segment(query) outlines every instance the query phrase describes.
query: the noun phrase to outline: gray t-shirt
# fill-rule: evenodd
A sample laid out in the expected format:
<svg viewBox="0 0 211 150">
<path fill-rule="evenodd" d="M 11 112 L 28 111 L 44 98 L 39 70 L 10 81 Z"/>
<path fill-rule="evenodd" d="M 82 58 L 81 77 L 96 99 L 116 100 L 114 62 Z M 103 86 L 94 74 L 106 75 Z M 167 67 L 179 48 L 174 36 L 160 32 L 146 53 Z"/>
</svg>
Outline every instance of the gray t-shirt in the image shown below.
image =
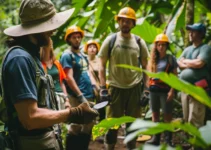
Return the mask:
<svg viewBox="0 0 211 150">
<path fill-rule="evenodd" d="M 205 78 L 210 79 L 210 76 L 209 69 L 211 66 L 211 47 L 206 44 L 202 44 L 201 46 L 195 47 L 192 45 L 188 47 L 184 50 L 182 54 L 179 58 L 179 60 L 184 57 L 184 58 L 189 59 L 194 59 L 198 58 L 205 62 L 205 65 L 201 68 L 187 68 L 181 71 L 180 75 L 179 75 L 181 79 L 182 79 L 188 82 L 193 84 L 198 81 Z"/>
<path fill-rule="evenodd" d="M 141 53 L 139 46 L 136 41 L 135 36 L 133 35 L 129 38 L 125 38 L 121 36 L 120 31 L 119 33 L 118 31 L 116 40 L 113 47 L 109 61 L 109 73 L 108 80 L 110 85 L 120 88 L 129 88 L 133 87 L 140 82 L 142 78 L 142 74 L 141 73 L 134 70 L 117 67 L 115 66 L 118 64 L 125 64 L 138 67 L 140 62 L 139 57 L 139 55 L 141 59 L 145 59 L 149 57 L 149 54 L 148 49 L 144 40 L 142 38 L 141 41 Z M 110 43 L 111 37 L 112 36 L 108 36 L 103 43 L 99 52 L 99 57 L 104 57 L 104 58 L 108 57 L 109 41 Z"/>
</svg>

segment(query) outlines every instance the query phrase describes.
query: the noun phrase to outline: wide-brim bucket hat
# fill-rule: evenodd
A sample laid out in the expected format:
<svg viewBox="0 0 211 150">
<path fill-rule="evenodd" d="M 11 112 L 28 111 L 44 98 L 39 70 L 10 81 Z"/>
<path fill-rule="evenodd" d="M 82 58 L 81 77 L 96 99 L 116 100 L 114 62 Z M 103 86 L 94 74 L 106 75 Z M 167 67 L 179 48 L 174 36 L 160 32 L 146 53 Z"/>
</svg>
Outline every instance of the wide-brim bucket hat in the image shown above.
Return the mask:
<svg viewBox="0 0 211 150">
<path fill-rule="evenodd" d="M 21 20 L 21 24 L 19 25 L 13 26 L 6 29 L 4 31 L 5 34 L 12 37 L 17 37 L 32 34 L 40 33 L 54 30 L 58 28 L 62 25 L 70 18 L 74 11 L 74 8 L 61 12 L 57 13 L 53 4 L 50 0 L 23 0 L 21 3 L 19 14 L 20 20 Z"/>
</svg>

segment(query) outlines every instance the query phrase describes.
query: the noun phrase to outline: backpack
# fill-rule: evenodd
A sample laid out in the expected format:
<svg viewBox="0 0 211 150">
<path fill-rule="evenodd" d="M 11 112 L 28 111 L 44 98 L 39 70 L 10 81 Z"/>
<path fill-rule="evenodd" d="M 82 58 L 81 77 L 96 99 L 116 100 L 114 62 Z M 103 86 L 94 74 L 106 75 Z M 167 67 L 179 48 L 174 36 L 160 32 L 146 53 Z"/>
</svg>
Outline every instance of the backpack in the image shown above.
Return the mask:
<svg viewBox="0 0 211 150">
<path fill-rule="evenodd" d="M 115 33 L 111 35 L 111 39 L 109 43 L 108 56 L 109 60 L 110 59 L 111 53 L 115 43 L 117 37 L 117 33 Z M 139 58 L 140 61 L 141 54 L 141 48 L 142 50 L 141 43 L 141 38 L 139 36 L 135 35 L 134 34 L 135 38 L 135 39 L 139 47 L 140 52 L 140 56 Z M 139 61 L 139 65 L 142 63 Z"/>
<path fill-rule="evenodd" d="M 161 80 L 157 78 L 150 78 L 149 81 L 149 90 L 153 92 L 168 92 L 170 90 L 170 86 L 166 84 Z M 174 61 L 173 63 L 174 60 L 172 55 L 167 54 L 167 65 L 165 69 L 165 72 L 168 73 L 172 72 L 174 68 L 173 68 L 174 66 L 173 65 Z"/>
</svg>

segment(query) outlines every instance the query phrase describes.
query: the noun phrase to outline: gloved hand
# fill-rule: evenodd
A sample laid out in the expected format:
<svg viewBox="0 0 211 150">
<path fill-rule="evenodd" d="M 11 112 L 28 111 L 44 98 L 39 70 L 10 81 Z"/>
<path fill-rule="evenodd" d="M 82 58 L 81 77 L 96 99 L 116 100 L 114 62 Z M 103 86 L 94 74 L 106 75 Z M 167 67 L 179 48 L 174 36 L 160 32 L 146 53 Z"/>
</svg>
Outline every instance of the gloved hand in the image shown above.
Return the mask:
<svg viewBox="0 0 211 150">
<path fill-rule="evenodd" d="M 148 102 L 149 104 L 149 91 L 148 90 L 144 90 L 144 91 L 141 97 L 140 102 L 140 106 L 144 107 L 147 106 Z"/>
<path fill-rule="evenodd" d="M 109 101 L 110 103 L 111 98 L 110 94 L 109 94 L 107 89 L 105 89 L 107 88 L 103 86 L 102 88 L 101 86 L 100 93 L 100 102 L 107 101 Z"/>
<path fill-rule="evenodd" d="M 79 106 L 71 108 L 70 109 L 70 115 L 67 121 L 69 123 L 85 124 L 89 123 L 96 118 L 99 114 L 96 110 L 92 109 L 87 102 L 85 102 L 81 103 Z"/>
<path fill-rule="evenodd" d="M 88 101 L 83 95 L 79 95 L 78 97 L 77 95 L 77 98 L 79 102 L 79 103 L 88 102 Z"/>
</svg>

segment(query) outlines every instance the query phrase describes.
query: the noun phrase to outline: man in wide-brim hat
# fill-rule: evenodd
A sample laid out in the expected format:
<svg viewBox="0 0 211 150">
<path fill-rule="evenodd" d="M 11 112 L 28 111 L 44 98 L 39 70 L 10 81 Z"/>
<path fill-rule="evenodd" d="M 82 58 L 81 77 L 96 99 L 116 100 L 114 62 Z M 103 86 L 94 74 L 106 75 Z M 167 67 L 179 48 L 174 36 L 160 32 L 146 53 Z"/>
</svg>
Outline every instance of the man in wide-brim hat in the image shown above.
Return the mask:
<svg viewBox="0 0 211 150">
<path fill-rule="evenodd" d="M 40 47 L 44 46 L 48 43 L 49 39 L 53 32 L 55 30 L 66 22 L 73 13 L 75 9 L 71 9 L 57 14 L 54 6 L 50 0 L 23 0 L 21 3 L 19 15 L 21 21 L 20 25 L 13 26 L 4 30 L 4 33 L 12 38 L 8 43 L 10 48 L 6 54 L 2 63 L 2 69 L 3 93 L 8 115 L 8 119 L 6 125 L 6 127 L 12 136 L 16 149 L 21 150 L 40 150 L 49 149 L 60 150 L 58 142 L 52 128 L 53 125 L 63 122 L 74 122 L 84 124 L 89 122 L 95 118 L 97 114 L 97 112 L 90 108 L 87 103 L 83 103 L 77 107 L 73 108 L 68 107 L 64 110 L 56 111 L 55 102 L 53 98 L 53 94 L 49 94 L 52 87 L 47 83 L 50 81 L 50 77 L 46 78 L 39 59 L 39 55 Z"/>
</svg>

